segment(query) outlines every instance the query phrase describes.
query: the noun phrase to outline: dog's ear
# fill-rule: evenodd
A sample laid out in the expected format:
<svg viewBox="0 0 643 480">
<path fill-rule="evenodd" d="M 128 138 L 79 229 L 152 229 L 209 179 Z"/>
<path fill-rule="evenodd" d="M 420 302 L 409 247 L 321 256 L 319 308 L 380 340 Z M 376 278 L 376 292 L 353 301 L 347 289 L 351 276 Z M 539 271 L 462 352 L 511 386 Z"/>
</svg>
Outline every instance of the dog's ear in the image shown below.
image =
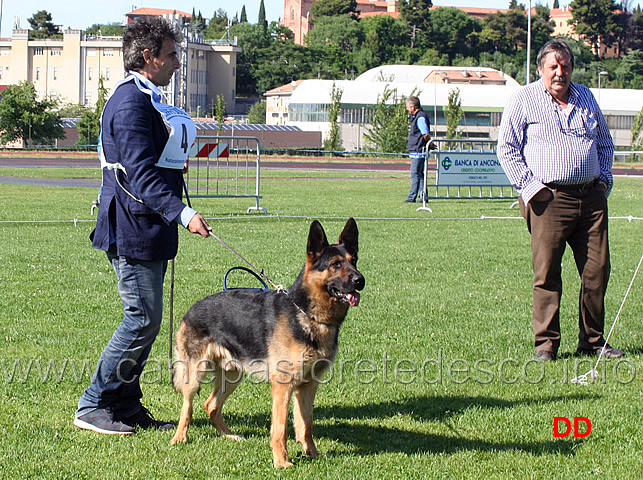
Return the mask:
<svg viewBox="0 0 643 480">
<path fill-rule="evenodd" d="M 308 239 L 307 248 L 307 254 L 311 262 L 315 262 L 319 257 L 322 252 L 329 244 L 324 230 L 321 224 L 316 220 L 311 223 Z"/>
<path fill-rule="evenodd" d="M 354 255 L 356 255 L 358 251 L 358 229 L 355 221 L 351 216 L 348 220 L 339 238 L 338 243 L 343 245 L 347 251 Z"/>
</svg>

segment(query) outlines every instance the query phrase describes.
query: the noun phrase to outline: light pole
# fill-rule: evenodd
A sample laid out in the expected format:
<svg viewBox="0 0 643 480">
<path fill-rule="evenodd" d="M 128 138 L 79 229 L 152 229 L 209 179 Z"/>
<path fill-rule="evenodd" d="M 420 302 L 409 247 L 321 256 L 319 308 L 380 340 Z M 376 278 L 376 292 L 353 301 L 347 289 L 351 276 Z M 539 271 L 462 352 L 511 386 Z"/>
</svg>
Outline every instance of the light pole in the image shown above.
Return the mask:
<svg viewBox="0 0 643 480">
<path fill-rule="evenodd" d="M 434 137 L 437 137 L 437 91 L 438 75 L 446 74 L 446 72 L 442 71 L 437 71 L 439 72 L 435 72 L 434 79 Z"/>
<path fill-rule="evenodd" d="M 607 71 L 600 71 L 602 72 L 598 72 L 598 103 L 600 108 L 601 90 L 601 76 L 606 75 L 607 77 L 608 73 Z"/>
</svg>

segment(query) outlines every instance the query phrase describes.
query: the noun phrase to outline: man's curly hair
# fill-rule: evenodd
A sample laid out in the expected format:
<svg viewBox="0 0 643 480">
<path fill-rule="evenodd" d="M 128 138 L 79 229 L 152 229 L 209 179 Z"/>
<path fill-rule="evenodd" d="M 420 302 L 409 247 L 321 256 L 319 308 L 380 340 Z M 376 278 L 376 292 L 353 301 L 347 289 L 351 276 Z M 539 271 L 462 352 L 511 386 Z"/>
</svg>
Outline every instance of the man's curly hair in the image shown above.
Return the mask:
<svg viewBox="0 0 643 480">
<path fill-rule="evenodd" d="M 161 17 L 146 17 L 128 25 L 125 29 L 123 36 L 123 59 L 125 72 L 132 70 L 137 71 L 141 70 L 145 65 L 145 61 L 143 55 L 143 50 L 148 49 L 154 57 L 158 57 L 165 40 L 170 39 L 177 43 L 183 42 L 183 36 L 178 26 Z"/>
</svg>

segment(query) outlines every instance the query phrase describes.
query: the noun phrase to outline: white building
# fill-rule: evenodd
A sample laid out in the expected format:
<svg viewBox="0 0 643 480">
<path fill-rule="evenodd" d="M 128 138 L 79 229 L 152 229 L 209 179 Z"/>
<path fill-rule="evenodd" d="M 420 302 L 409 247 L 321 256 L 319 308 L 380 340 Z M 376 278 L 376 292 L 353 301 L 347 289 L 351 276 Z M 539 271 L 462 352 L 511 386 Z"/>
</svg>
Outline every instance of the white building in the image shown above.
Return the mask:
<svg viewBox="0 0 643 480">
<path fill-rule="evenodd" d="M 496 140 L 502 112 L 509 98 L 521 86 L 514 80 L 498 70 L 478 68 L 394 65 L 388 65 L 369 70 L 352 81 L 305 80 L 292 87 L 289 97 L 285 98 L 283 91 L 279 93 L 279 104 L 287 110 L 278 114 L 267 108 L 267 124 L 279 117 L 282 123 L 298 127 L 306 131 L 317 130 L 325 137 L 330 126 L 328 119 L 328 110 L 333 82 L 342 91 L 339 121 L 343 146 L 347 151 L 364 149 L 364 133 L 369 127 L 369 113 L 387 88 L 396 91 L 398 96 L 406 97 L 415 91 L 429 117 L 433 136 L 443 137 L 446 131 L 446 125 L 444 113 L 449 94 L 456 87 L 459 91 L 465 116 L 461 123 L 464 138 Z M 631 144 L 630 131 L 635 116 L 643 105 L 643 90 L 604 89 L 592 89 L 604 113 L 616 145 L 626 147 Z M 266 93 L 268 105 L 275 94 Z"/>
</svg>

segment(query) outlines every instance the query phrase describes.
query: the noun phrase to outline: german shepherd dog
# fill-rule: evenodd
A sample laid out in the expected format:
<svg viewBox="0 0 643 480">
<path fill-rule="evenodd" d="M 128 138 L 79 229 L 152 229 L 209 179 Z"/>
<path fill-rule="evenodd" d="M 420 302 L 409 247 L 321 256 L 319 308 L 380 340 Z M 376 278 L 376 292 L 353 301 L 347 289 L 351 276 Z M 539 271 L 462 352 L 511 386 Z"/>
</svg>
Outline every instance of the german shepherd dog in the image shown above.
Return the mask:
<svg viewBox="0 0 643 480">
<path fill-rule="evenodd" d="M 291 395 L 295 397 L 293 411 L 296 439 L 309 457 L 316 458 L 319 454 L 312 437 L 313 403 L 321 376 L 332 364 L 338 348 L 338 333 L 349 307 L 358 305 L 365 280 L 356 267 L 358 256 L 358 230 L 354 218 L 349 218 L 336 244 L 329 245 L 324 229 L 317 220 L 311 224 L 308 238 L 306 262 L 292 286 L 285 291 L 275 290 L 229 289 L 201 300 L 192 306 L 184 316 L 176 333 L 176 359 L 174 363 L 174 388 L 184 396 L 179 423 L 171 443 L 187 442 L 187 434 L 193 411 L 193 398 L 208 375 L 214 373 L 213 391 L 203 405 L 212 424 L 225 437 L 240 440 L 228 428 L 222 417 L 223 404 L 241 381 L 244 373 L 261 376 L 272 383 L 272 412 L 270 445 L 272 449 L 274 467 L 291 467 L 287 449 L 287 420 Z"/>
</svg>

